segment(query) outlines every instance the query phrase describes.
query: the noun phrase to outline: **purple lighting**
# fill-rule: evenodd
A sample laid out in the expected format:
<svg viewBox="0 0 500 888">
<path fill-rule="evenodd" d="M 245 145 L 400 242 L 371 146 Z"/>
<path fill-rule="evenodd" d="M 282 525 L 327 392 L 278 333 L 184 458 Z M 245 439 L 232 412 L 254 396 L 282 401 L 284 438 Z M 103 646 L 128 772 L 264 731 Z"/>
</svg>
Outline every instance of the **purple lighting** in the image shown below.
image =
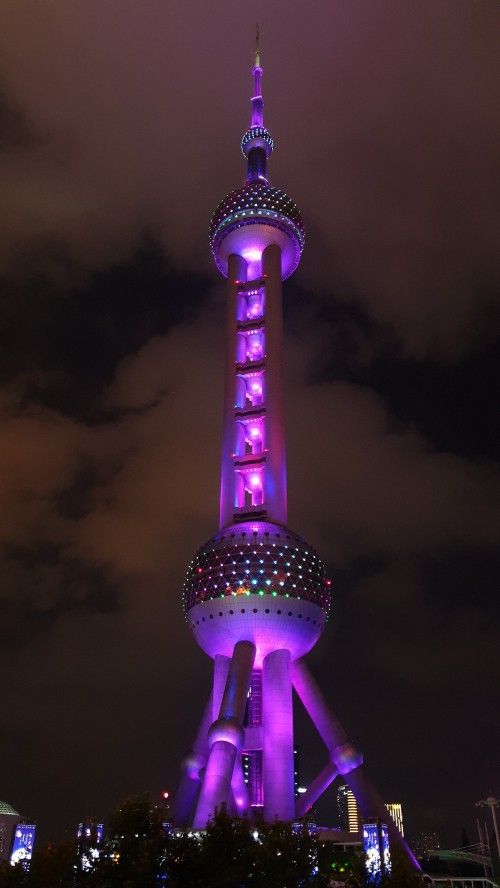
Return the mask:
<svg viewBox="0 0 500 888">
<path fill-rule="evenodd" d="M 331 586 L 318 554 L 304 539 L 288 528 L 284 404 L 282 282 L 297 268 L 304 245 L 305 229 L 297 206 L 285 192 L 268 184 L 266 166 L 274 145 L 264 124 L 260 56 L 257 34 L 251 125 L 242 138 L 242 149 L 247 162 L 247 183 L 224 198 L 215 210 L 210 227 L 210 241 L 215 263 L 227 280 L 224 405 L 219 531 L 199 548 L 185 575 L 183 604 L 187 625 L 199 647 L 214 660 L 213 691 L 190 753 L 186 757 L 175 808 L 178 825 L 186 824 L 194 807 L 194 827 L 202 830 L 222 803 L 241 814 L 263 811 L 265 820 L 293 820 L 303 815 L 339 773 L 349 782 L 365 818 L 382 816 L 385 807 L 363 771 L 363 758 L 327 704 L 302 659 L 319 640 L 330 614 Z M 294 795 L 294 744 L 292 684 L 326 747 L 323 767 L 296 803 Z M 389 833 L 414 863 L 401 836 L 389 826 Z"/>
<path fill-rule="evenodd" d="M 262 250 L 258 247 L 246 249 L 242 254 L 246 260 L 249 264 L 254 265 L 260 264 Z"/>
<path fill-rule="evenodd" d="M 271 243 L 276 243 L 281 249 L 282 280 L 289 277 L 297 268 L 304 245 L 305 233 L 301 215 L 295 203 L 282 191 L 259 180 L 251 180 L 244 187 L 230 193 L 218 206 L 212 218 L 210 236 L 213 255 L 218 268 L 225 277 L 228 273 L 228 258 L 231 253 L 251 257 L 251 265 L 250 276 L 257 278 L 261 271 L 260 257 L 267 246 Z"/>
</svg>

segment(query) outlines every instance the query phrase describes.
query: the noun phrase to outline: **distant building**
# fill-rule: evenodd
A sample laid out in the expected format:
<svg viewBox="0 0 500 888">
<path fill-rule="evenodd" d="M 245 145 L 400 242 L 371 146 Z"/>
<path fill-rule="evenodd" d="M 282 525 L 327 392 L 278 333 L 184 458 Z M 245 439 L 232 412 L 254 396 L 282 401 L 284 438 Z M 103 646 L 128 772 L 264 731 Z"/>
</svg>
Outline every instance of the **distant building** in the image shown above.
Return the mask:
<svg viewBox="0 0 500 888">
<path fill-rule="evenodd" d="M 361 830 L 363 819 L 360 812 L 354 795 L 346 783 L 338 786 L 337 795 L 338 817 L 340 829 L 347 832 L 355 833 Z M 400 832 L 404 837 L 404 832 L 402 806 L 400 803 L 387 803 L 386 807 Z"/>
<path fill-rule="evenodd" d="M 428 856 L 430 852 L 441 848 L 441 841 L 437 832 L 433 831 L 426 831 L 414 836 L 412 846 L 414 853 L 417 858 L 423 858 Z"/>
<path fill-rule="evenodd" d="M 403 815 L 402 812 L 402 805 L 399 803 L 387 803 L 386 807 L 399 830 L 404 837 Z"/>
<path fill-rule="evenodd" d="M 337 794 L 337 800 L 339 823 L 340 829 L 346 832 L 357 833 L 361 828 L 362 820 L 354 794 L 346 784 L 343 784 L 338 787 Z"/>
<path fill-rule="evenodd" d="M 0 862 L 8 860 L 11 851 L 14 827 L 18 824 L 21 819 L 21 815 L 10 805 L 4 801 L 0 801 Z"/>
</svg>

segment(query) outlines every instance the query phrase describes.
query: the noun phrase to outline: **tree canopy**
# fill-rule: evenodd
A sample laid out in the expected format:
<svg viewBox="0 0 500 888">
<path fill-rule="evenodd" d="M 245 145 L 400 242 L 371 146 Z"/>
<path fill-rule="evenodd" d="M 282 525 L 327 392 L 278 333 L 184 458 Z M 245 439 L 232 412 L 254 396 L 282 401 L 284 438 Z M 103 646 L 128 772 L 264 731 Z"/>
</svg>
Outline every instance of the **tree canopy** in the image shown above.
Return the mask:
<svg viewBox="0 0 500 888">
<path fill-rule="evenodd" d="M 104 840 L 98 845 L 96 834 L 77 842 L 66 842 L 35 852 L 28 871 L 20 863 L 13 867 L 5 863 L 0 869 L 0 888 L 154 888 L 163 885 L 169 888 L 303 888 L 319 888 L 341 883 L 348 888 L 365 888 L 366 882 L 363 857 L 340 852 L 332 843 L 321 844 L 305 823 L 298 828 L 287 822 L 267 823 L 232 817 L 223 806 L 201 833 L 173 830 L 169 823 L 167 810 L 152 804 L 148 795 L 129 797 L 108 819 Z M 381 879 L 374 888 L 416 888 L 423 883 L 406 869 L 396 853 L 392 879 Z M 100 851 L 98 856 L 92 854 L 92 849 Z"/>
</svg>

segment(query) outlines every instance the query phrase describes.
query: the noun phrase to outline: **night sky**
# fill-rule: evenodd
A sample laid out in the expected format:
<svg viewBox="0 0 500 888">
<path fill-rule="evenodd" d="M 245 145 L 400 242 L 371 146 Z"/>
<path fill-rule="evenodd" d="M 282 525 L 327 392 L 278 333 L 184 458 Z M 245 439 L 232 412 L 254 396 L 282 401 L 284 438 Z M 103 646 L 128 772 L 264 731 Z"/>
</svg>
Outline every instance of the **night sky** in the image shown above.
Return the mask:
<svg viewBox="0 0 500 888">
<path fill-rule="evenodd" d="M 246 175 L 238 143 L 249 122 L 254 23 L 260 21 L 266 123 L 276 143 L 269 174 L 300 206 L 308 235 L 300 268 L 285 286 L 289 525 L 319 549 L 331 577 L 335 603 L 328 629 L 308 660 L 386 801 L 402 801 L 408 832 L 436 828 L 452 847 L 460 844 L 462 825 L 476 838 L 476 800 L 500 793 L 499 735 L 500 429 L 500 207 L 499 4 L 494 0 L 321 0 L 314 3 L 152 0 L 4 0 L 0 7 L 0 465 L 0 672 L 2 676 L 1 797 L 38 822 L 42 839 L 59 839 L 86 815 L 103 816 L 131 792 L 172 790 L 210 690 L 211 662 L 192 641 L 181 611 L 182 577 L 198 546 L 217 531 L 223 376 L 224 285 L 210 254 L 207 233 L 212 210 Z M 323 767 L 327 755 L 304 717 L 297 728 L 304 785 Z M 320 807 L 320 822 L 334 822 L 333 794 Z"/>
</svg>

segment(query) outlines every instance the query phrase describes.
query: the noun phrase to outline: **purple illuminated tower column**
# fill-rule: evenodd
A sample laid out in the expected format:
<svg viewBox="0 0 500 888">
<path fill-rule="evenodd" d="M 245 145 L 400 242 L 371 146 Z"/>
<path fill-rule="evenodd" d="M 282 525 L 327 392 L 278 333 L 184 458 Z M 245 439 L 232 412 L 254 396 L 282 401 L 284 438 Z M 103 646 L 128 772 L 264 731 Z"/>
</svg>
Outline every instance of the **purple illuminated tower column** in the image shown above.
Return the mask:
<svg viewBox="0 0 500 888">
<path fill-rule="evenodd" d="M 381 816 L 380 799 L 362 771 L 362 755 L 350 742 L 301 660 L 313 647 L 325 627 L 330 607 L 330 585 L 316 551 L 287 526 L 286 467 L 283 380 L 282 282 L 296 270 L 304 244 L 304 229 L 299 209 L 283 190 L 270 185 L 266 166 L 274 144 L 264 124 L 260 58 L 257 44 L 253 76 L 252 121 L 241 142 L 247 165 L 246 182 L 221 201 L 212 218 L 210 234 L 213 255 L 218 269 L 227 279 L 226 356 L 219 532 L 200 548 L 189 567 L 184 588 L 184 607 L 189 628 L 200 647 L 214 660 L 213 721 L 211 725 L 208 705 L 191 753 L 186 757 L 175 809 L 177 823 L 186 823 L 191 808 L 195 828 L 204 828 L 217 807 L 223 804 L 236 811 L 261 810 L 266 820 L 290 820 L 305 813 L 338 774 L 351 781 L 364 816 Z M 296 805 L 294 798 L 292 683 L 327 747 L 329 761 Z M 398 831 L 392 833 L 411 856 Z M 248 786 L 243 782 L 243 764 L 248 776 Z"/>
<path fill-rule="evenodd" d="M 283 192 L 268 185 L 266 162 L 273 149 L 272 139 L 264 127 L 260 59 L 257 51 L 253 72 L 254 86 L 251 126 L 242 139 L 242 149 L 248 163 L 246 184 L 223 200 L 213 216 L 211 233 L 212 247 L 217 266 L 227 278 L 226 356 L 220 514 L 221 533 L 208 544 L 187 584 L 189 619 L 199 612 L 202 618 L 190 623 L 198 642 L 216 661 L 215 683 L 217 687 L 220 656 L 232 657 L 225 692 L 234 695 L 237 687 L 251 698 L 252 724 L 244 730 L 243 715 L 230 717 L 240 719 L 243 734 L 241 740 L 233 723 L 225 745 L 215 742 L 227 717 L 223 702 L 208 736 L 210 752 L 194 820 L 195 826 L 203 826 L 216 806 L 230 801 L 227 790 L 230 780 L 236 809 L 249 804 L 263 806 L 267 818 L 291 819 L 295 814 L 291 660 L 311 648 L 320 632 L 324 616 L 322 606 L 328 599 L 323 569 L 315 568 L 315 591 L 310 595 L 316 618 L 304 614 L 304 624 L 295 625 L 277 600 L 298 598 L 295 551 L 303 550 L 304 542 L 287 530 L 285 427 L 284 421 L 282 279 L 292 273 L 299 261 L 304 239 L 302 222 L 296 206 Z M 243 638 L 256 646 L 253 680 L 247 670 L 244 676 L 234 658 L 237 646 Z M 240 752 L 251 761 L 252 799 L 242 790 Z M 256 686 L 261 690 L 261 707 L 256 718 Z M 287 605 L 300 621 L 295 600 Z M 317 594 L 321 605 L 317 613 L 312 598 Z M 275 560 L 277 540 L 281 551 Z"/>
<path fill-rule="evenodd" d="M 297 268 L 304 241 L 304 230 L 298 208 L 281 190 L 270 187 L 267 177 L 267 160 L 273 149 L 272 139 L 263 125 L 262 73 L 258 49 L 253 70 L 254 84 L 251 125 L 242 138 L 242 151 L 247 160 L 247 178 L 244 187 L 228 195 L 215 211 L 211 228 L 212 249 L 217 266 L 227 278 L 226 358 L 221 486 L 220 527 L 225 527 L 247 515 L 257 518 L 264 515 L 279 524 L 285 525 L 287 518 L 283 369 L 282 280 Z"/>
</svg>

